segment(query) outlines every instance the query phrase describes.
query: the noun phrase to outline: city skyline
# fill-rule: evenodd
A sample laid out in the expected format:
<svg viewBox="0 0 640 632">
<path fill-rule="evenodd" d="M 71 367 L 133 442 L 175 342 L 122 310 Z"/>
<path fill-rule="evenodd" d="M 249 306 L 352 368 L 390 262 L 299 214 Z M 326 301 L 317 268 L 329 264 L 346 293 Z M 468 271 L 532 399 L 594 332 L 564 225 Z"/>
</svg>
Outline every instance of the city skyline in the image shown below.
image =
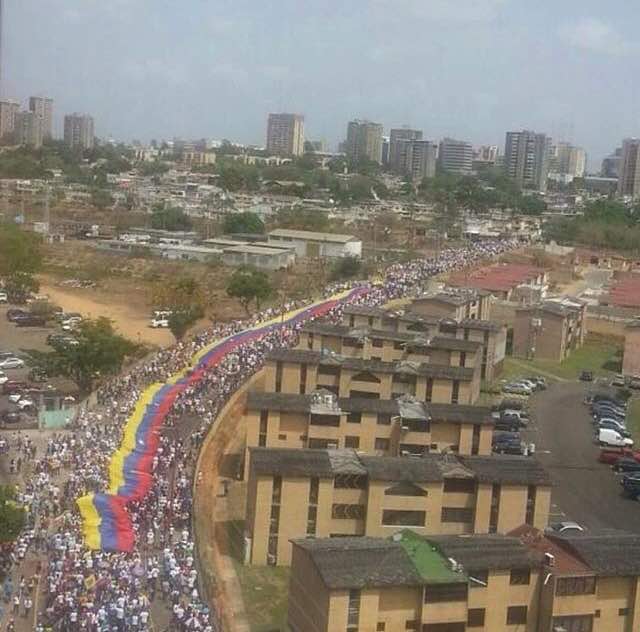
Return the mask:
<svg viewBox="0 0 640 632">
<path fill-rule="evenodd" d="M 626 137 L 640 134 L 640 126 L 633 114 L 638 97 L 632 84 L 615 78 L 634 74 L 640 57 L 640 49 L 633 43 L 628 28 L 636 11 L 630 7 L 612 17 L 594 1 L 520 7 L 512 0 L 461 2 L 453 12 L 445 2 L 422 3 L 406 0 L 393 5 L 383 0 L 371 0 L 364 11 L 330 2 L 324 7 L 301 9 L 289 0 L 279 8 L 288 18 L 275 23 L 268 8 L 244 2 L 192 7 L 188 14 L 165 2 L 150 15 L 150 0 L 82 5 L 74 0 L 29 0 L 5 3 L 3 62 L 4 96 L 23 100 L 35 93 L 53 97 L 57 112 L 90 111 L 100 123 L 101 136 L 124 140 L 181 137 L 227 137 L 242 143 L 263 144 L 264 118 L 267 112 L 287 111 L 304 113 L 308 139 L 325 139 L 333 149 L 343 139 L 345 124 L 354 117 L 383 123 L 385 130 L 405 124 L 424 130 L 425 138 L 438 139 L 449 136 L 480 144 L 502 144 L 506 129 L 537 129 L 558 141 L 568 141 L 586 148 L 592 169 Z M 378 34 L 400 30 L 407 36 L 380 39 Z M 410 36 L 426 28 L 433 35 L 427 40 Z M 607 113 L 622 102 L 628 103 L 613 119 Z M 61 137 L 62 119 L 57 115 L 55 133 Z M 388 91 L 387 78 L 392 76 L 397 89 Z M 128 42 L 126 46 L 109 46 L 112 41 Z M 47 29 L 33 28 L 46 21 Z"/>
</svg>

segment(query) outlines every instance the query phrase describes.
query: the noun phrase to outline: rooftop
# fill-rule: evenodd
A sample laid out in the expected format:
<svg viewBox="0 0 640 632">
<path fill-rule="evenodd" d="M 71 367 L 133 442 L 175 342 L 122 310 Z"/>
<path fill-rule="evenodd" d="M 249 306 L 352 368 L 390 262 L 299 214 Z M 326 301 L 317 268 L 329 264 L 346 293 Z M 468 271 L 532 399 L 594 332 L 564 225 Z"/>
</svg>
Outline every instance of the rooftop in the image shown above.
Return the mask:
<svg viewBox="0 0 640 632">
<path fill-rule="evenodd" d="M 448 281 L 454 285 L 490 291 L 508 291 L 520 285 L 534 280 L 539 276 L 545 274 L 545 269 L 525 264 L 508 264 L 504 263 L 486 267 L 470 272 L 462 272 L 451 275 Z"/>
<path fill-rule="evenodd" d="M 269 232 L 269 237 L 272 237 L 297 240 L 295 239 L 304 240 L 326 242 L 345 243 L 353 241 L 361 241 L 353 235 L 328 233 L 310 231 L 287 229 L 277 229 Z"/>
<path fill-rule="evenodd" d="M 520 456 L 492 455 L 494 456 L 458 456 L 459 460 L 474 473 L 478 481 L 482 483 L 494 483 L 524 485 L 551 485 L 551 480 L 548 473 L 535 458 Z"/>
</svg>

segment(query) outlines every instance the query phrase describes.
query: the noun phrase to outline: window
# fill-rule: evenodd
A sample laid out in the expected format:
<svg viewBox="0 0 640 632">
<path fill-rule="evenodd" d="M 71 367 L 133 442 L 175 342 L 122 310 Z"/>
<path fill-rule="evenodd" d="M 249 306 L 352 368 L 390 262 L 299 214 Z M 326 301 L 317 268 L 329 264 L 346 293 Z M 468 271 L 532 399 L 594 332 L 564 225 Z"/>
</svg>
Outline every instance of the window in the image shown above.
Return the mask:
<svg viewBox="0 0 640 632">
<path fill-rule="evenodd" d="M 451 404 L 457 404 L 459 401 L 459 397 L 460 383 L 458 380 L 454 380 L 452 386 Z"/>
<path fill-rule="evenodd" d="M 406 431 L 411 432 L 429 432 L 430 428 L 429 420 L 407 419 L 402 418 L 401 421 L 401 426 L 403 431 L 407 429 Z"/>
<path fill-rule="evenodd" d="M 488 586 L 489 577 L 488 570 L 477 570 L 469 573 L 469 579 L 470 577 L 469 586 L 471 588 L 484 588 Z"/>
<path fill-rule="evenodd" d="M 332 519 L 363 519 L 365 515 L 365 509 L 363 505 L 351 504 L 333 504 L 332 509 Z"/>
<path fill-rule="evenodd" d="M 347 448 L 358 449 L 359 447 L 360 438 L 357 436 L 346 436 L 345 439 L 345 448 Z"/>
<path fill-rule="evenodd" d="M 565 577 L 557 579 L 556 590 L 556 595 L 562 596 L 588 594 L 595 594 L 595 577 L 591 576 L 584 577 Z"/>
<path fill-rule="evenodd" d="M 530 569 L 512 569 L 510 575 L 510 585 L 528 585 L 530 582 Z"/>
<path fill-rule="evenodd" d="M 302 363 L 300 371 L 300 381 L 299 390 L 300 394 L 306 394 L 307 370 L 307 365 Z"/>
<path fill-rule="evenodd" d="M 625 608 L 619 608 L 618 613 L 619 616 L 628 616 L 629 612 L 629 608 Z"/>
<path fill-rule="evenodd" d="M 471 523 L 473 520 L 474 510 L 471 508 L 459 508 L 443 507 L 441 514 L 441 521 L 445 523 Z"/>
<path fill-rule="evenodd" d="M 418 624 L 419 623 L 415 620 L 406 620 L 405 627 L 406 630 L 417 630 Z"/>
<path fill-rule="evenodd" d="M 278 361 L 276 362 L 275 383 L 275 392 L 281 392 L 282 382 L 283 366 L 282 362 Z"/>
<path fill-rule="evenodd" d="M 426 392 L 426 402 L 430 402 L 432 401 L 433 391 L 433 378 L 429 378 L 427 379 Z"/>
<path fill-rule="evenodd" d="M 552 628 L 559 628 L 567 632 L 592 632 L 593 628 L 593 616 L 589 614 L 590 615 L 579 615 L 556 617 L 553 618 L 552 623 Z"/>
<path fill-rule="evenodd" d="M 383 510 L 382 521 L 383 526 L 405 526 L 424 527 L 426 519 L 426 511 L 396 510 Z"/>
<path fill-rule="evenodd" d="M 485 622 L 485 608 L 472 608 L 468 610 L 468 616 L 467 627 L 483 627 Z"/>
<path fill-rule="evenodd" d="M 444 480 L 444 493 L 474 493 L 476 488 L 475 478 L 450 478 Z"/>
<path fill-rule="evenodd" d="M 425 590 L 424 603 L 457 602 L 467 600 L 467 596 L 468 588 L 466 583 L 456 583 L 454 584 L 437 584 L 427 586 Z"/>
<path fill-rule="evenodd" d="M 527 606 L 510 606 L 507 610 L 507 616 L 506 621 L 507 625 L 526 624 L 527 622 Z"/>
<path fill-rule="evenodd" d="M 260 422 L 258 443 L 259 447 L 266 447 L 267 439 L 268 415 L 269 414 L 267 410 L 261 410 L 260 415 Z"/>
<path fill-rule="evenodd" d="M 327 364 L 321 364 L 318 368 L 318 376 L 340 376 L 340 365 Z"/>
<path fill-rule="evenodd" d="M 336 415 L 311 414 L 309 423 L 312 425 L 321 426 L 340 427 L 340 416 L 336 414 Z"/>
<path fill-rule="evenodd" d="M 459 366 L 461 367 L 465 367 L 466 365 L 466 352 L 460 352 L 459 361 Z"/>
<path fill-rule="evenodd" d="M 352 378 L 353 381 L 357 381 L 364 382 L 380 384 L 380 379 L 372 373 L 368 371 L 365 371 L 355 374 Z"/>
<path fill-rule="evenodd" d="M 387 414 L 379 414 L 377 418 L 377 424 L 380 425 L 390 425 L 391 423 L 391 415 Z"/>
<path fill-rule="evenodd" d="M 384 347 L 383 346 L 383 340 L 381 339 L 374 338 L 371 343 L 373 347 L 378 348 Z"/>
<path fill-rule="evenodd" d="M 349 423 L 360 424 L 362 416 L 361 412 L 350 412 L 347 416 L 347 423 Z"/>
<path fill-rule="evenodd" d="M 469 329 L 465 328 L 464 330 L 464 334 L 463 336 L 464 340 L 469 340 Z"/>
<path fill-rule="evenodd" d="M 427 492 L 425 490 L 414 484 L 409 482 L 400 482 L 386 489 L 384 493 L 385 495 L 396 496 L 409 496 L 416 497 L 427 496 Z"/>
<path fill-rule="evenodd" d="M 348 613 L 348 619 L 347 624 L 350 626 L 357 626 L 359 622 L 360 598 L 360 590 L 349 590 Z"/>
<path fill-rule="evenodd" d="M 444 623 L 428 624 L 424 624 L 422 628 L 422 632 L 465 632 L 466 628 L 466 622 L 456 622 L 454 623 Z"/>
<path fill-rule="evenodd" d="M 375 450 L 384 451 L 388 451 L 390 447 L 390 440 L 385 438 L 375 438 L 374 447 Z"/>
<path fill-rule="evenodd" d="M 334 489 L 367 489 L 367 476 L 348 474 L 337 474 L 334 480 Z"/>
<path fill-rule="evenodd" d="M 386 626 L 385 622 L 378 622 L 376 628 L 376 632 L 385 632 L 386 628 Z"/>
</svg>

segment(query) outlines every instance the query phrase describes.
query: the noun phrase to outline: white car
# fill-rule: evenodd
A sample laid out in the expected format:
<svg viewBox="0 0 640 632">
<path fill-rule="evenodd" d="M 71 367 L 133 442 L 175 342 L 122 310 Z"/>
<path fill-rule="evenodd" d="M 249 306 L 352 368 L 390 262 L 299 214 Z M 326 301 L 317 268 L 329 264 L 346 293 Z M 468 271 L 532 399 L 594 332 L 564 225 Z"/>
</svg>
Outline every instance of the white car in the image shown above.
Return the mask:
<svg viewBox="0 0 640 632">
<path fill-rule="evenodd" d="M 1 371 L 0 372 L 0 385 L 2 385 L 6 383 L 9 379 L 5 373 Z"/>
<path fill-rule="evenodd" d="M 0 292 L 0 303 L 7 303 L 8 301 L 8 296 L 6 292 Z"/>
<path fill-rule="evenodd" d="M 23 396 L 19 393 L 13 393 L 8 396 L 8 400 L 12 403 L 16 403 L 20 401 L 20 400 Z"/>
<path fill-rule="evenodd" d="M 25 364 L 24 361 L 16 357 L 10 357 L 0 360 L 0 369 L 13 369 L 24 368 Z"/>
<path fill-rule="evenodd" d="M 564 521 L 550 524 L 545 530 L 547 533 L 566 534 L 575 534 L 584 532 L 584 528 L 577 523 L 572 521 Z"/>
<path fill-rule="evenodd" d="M 150 326 L 153 328 L 168 328 L 169 326 L 169 320 L 166 318 L 155 318 L 151 320 Z"/>
<path fill-rule="evenodd" d="M 25 399 L 20 399 L 16 404 L 17 407 L 21 410 L 23 410 L 27 408 L 31 408 L 35 407 L 35 405 L 34 401 L 28 398 L 23 398 Z"/>
</svg>

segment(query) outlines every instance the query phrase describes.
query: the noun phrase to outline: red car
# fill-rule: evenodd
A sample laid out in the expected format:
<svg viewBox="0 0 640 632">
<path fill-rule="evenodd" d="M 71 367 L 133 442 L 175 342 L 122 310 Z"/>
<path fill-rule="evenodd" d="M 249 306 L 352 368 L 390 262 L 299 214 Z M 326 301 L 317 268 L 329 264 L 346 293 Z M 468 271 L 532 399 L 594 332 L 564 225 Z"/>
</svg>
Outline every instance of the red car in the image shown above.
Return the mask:
<svg viewBox="0 0 640 632">
<path fill-rule="evenodd" d="M 24 382 L 20 381 L 13 380 L 9 380 L 3 384 L 2 389 L 3 394 L 10 394 L 24 391 L 28 388 L 28 384 Z"/>
<path fill-rule="evenodd" d="M 615 465 L 620 458 L 630 458 L 640 463 L 640 451 L 624 447 L 617 448 L 613 447 L 601 450 L 598 461 L 610 465 Z"/>
</svg>

